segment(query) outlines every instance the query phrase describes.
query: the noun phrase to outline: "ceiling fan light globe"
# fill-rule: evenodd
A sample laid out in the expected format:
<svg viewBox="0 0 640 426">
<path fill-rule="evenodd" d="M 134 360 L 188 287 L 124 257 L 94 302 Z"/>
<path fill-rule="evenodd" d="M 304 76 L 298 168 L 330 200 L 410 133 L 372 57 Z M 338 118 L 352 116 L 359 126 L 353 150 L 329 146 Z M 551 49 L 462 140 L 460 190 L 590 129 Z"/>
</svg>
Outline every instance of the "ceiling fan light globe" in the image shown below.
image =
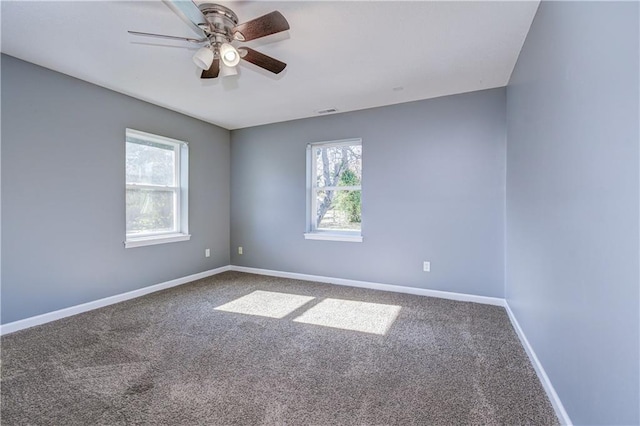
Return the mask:
<svg viewBox="0 0 640 426">
<path fill-rule="evenodd" d="M 220 76 L 224 78 L 225 77 L 234 76 L 238 74 L 238 70 L 237 67 L 230 67 L 225 65 L 223 61 L 221 61 L 220 68 Z"/>
<path fill-rule="evenodd" d="M 222 61 L 225 65 L 229 67 L 233 67 L 237 66 L 240 60 L 240 54 L 232 45 L 227 43 L 223 43 L 220 47 L 220 53 Z"/>
<path fill-rule="evenodd" d="M 200 68 L 204 70 L 208 70 L 210 68 L 214 58 L 214 54 L 212 50 L 206 47 L 203 47 L 196 52 L 193 57 L 193 62 Z"/>
<path fill-rule="evenodd" d="M 228 62 L 233 62 L 236 58 L 236 53 L 230 50 L 225 53 L 225 60 Z"/>
</svg>

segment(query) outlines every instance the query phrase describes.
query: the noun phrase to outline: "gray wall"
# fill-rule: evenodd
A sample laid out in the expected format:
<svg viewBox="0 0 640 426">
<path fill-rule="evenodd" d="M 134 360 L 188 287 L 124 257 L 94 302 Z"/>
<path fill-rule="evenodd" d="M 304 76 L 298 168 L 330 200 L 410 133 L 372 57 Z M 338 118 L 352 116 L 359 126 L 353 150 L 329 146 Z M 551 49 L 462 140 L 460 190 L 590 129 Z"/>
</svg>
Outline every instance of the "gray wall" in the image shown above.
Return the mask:
<svg viewBox="0 0 640 426">
<path fill-rule="evenodd" d="M 507 167 L 507 296 L 508 302 L 543 365 L 573 422 L 577 424 L 639 424 L 639 414 L 639 152 L 638 108 L 639 94 L 639 3 L 542 2 L 507 89 L 508 144 Z"/>
<path fill-rule="evenodd" d="M 353 112 L 231 131 L 232 147 L 232 213 L 231 218 L 232 264 L 237 265 L 498 297 L 503 297 L 504 275 L 505 118 L 505 89 L 485 91 Z M 305 153 L 307 143 L 343 139 L 361 136 L 363 143 L 362 243 L 305 240 Z M 423 260 L 431 261 L 431 273 L 422 272 Z M 244 255 L 238 255 L 237 246 L 244 247 Z"/>
<path fill-rule="evenodd" d="M 2 60 L 2 180 L 2 323 L 9 322 L 140 288 L 229 264 L 229 206 L 230 152 L 229 131 L 64 75 L 3 55 Z M 188 141 L 190 145 L 190 241 L 127 249 L 123 245 L 125 230 L 125 198 L 124 140 L 126 127 Z M 211 258 L 204 258 L 204 248 L 211 248 Z"/>
</svg>

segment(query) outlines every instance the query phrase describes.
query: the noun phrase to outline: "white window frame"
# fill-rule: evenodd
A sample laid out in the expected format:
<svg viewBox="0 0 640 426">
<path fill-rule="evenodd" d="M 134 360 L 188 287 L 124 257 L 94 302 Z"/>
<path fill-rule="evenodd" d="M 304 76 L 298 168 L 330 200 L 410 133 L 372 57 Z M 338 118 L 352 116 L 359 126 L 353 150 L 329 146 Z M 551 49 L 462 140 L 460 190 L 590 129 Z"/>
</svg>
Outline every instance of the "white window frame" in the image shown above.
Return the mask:
<svg viewBox="0 0 640 426">
<path fill-rule="evenodd" d="M 307 158 L 307 209 L 306 214 L 307 218 L 306 231 L 304 234 L 304 239 L 351 242 L 363 242 L 362 231 L 348 231 L 326 230 L 317 229 L 316 217 L 317 211 L 317 202 L 316 191 L 322 187 L 317 187 L 317 168 L 316 159 L 313 153 L 314 149 L 320 147 L 334 147 L 359 145 L 362 147 L 362 138 L 351 138 L 351 139 L 317 142 L 307 144 L 306 156 Z M 332 190 L 357 190 L 362 191 L 362 183 L 357 186 L 346 186 L 332 187 L 326 186 L 321 188 Z"/>
<path fill-rule="evenodd" d="M 129 248 L 191 240 L 188 230 L 188 143 L 186 142 L 128 128 L 126 128 L 125 149 L 128 137 L 134 138 L 173 147 L 175 153 L 174 168 L 174 185 L 158 185 L 127 183 L 125 178 L 126 189 L 141 189 L 165 191 L 173 192 L 176 202 L 176 211 L 174 215 L 174 223 L 173 230 L 164 232 L 151 232 L 131 234 L 127 234 L 124 242 L 125 248 Z"/>
</svg>

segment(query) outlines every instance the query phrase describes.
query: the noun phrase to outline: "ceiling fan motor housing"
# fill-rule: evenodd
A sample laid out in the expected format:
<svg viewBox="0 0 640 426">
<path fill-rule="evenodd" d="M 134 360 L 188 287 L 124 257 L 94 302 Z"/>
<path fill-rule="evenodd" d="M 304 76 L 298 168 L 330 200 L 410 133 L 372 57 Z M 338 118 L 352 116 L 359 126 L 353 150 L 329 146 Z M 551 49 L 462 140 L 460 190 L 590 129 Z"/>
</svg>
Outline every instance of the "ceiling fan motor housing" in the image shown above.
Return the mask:
<svg viewBox="0 0 640 426">
<path fill-rule="evenodd" d="M 233 39 L 232 29 L 238 24 L 238 17 L 232 10 L 224 6 L 212 3 L 204 3 L 198 6 L 203 15 L 205 16 L 210 25 L 207 29 L 207 27 L 203 28 L 212 45 L 216 45 L 218 46 L 223 43 L 230 43 Z"/>
</svg>

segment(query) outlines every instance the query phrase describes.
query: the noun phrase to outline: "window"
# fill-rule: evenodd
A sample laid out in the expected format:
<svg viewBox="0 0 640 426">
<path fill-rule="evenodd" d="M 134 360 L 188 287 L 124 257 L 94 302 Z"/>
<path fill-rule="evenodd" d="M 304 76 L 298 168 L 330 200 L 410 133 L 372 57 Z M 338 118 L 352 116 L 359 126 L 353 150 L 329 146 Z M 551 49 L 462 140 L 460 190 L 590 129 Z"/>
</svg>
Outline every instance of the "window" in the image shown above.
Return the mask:
<svg viewBox="0 0 640 426">
<path fill-rule="evenodd" d="M 361 190 L 362 168 L 362 146 L 361 139 L 350 139 L 341 141 L 326 142 L 309 144 L 307 148 L 307 158 L 308 162 L 307 171 L 308 179 L 307 190 L 308 220 L 305 238 L 314 239 L 361 242 Z"/>
<path fill-rule="evenodd" d="M 126 129 L 126 235 L 125 248 L 179 241 L 189 240 L 188 225 L 188 143 L 130 129 Z"/>
</svg>

